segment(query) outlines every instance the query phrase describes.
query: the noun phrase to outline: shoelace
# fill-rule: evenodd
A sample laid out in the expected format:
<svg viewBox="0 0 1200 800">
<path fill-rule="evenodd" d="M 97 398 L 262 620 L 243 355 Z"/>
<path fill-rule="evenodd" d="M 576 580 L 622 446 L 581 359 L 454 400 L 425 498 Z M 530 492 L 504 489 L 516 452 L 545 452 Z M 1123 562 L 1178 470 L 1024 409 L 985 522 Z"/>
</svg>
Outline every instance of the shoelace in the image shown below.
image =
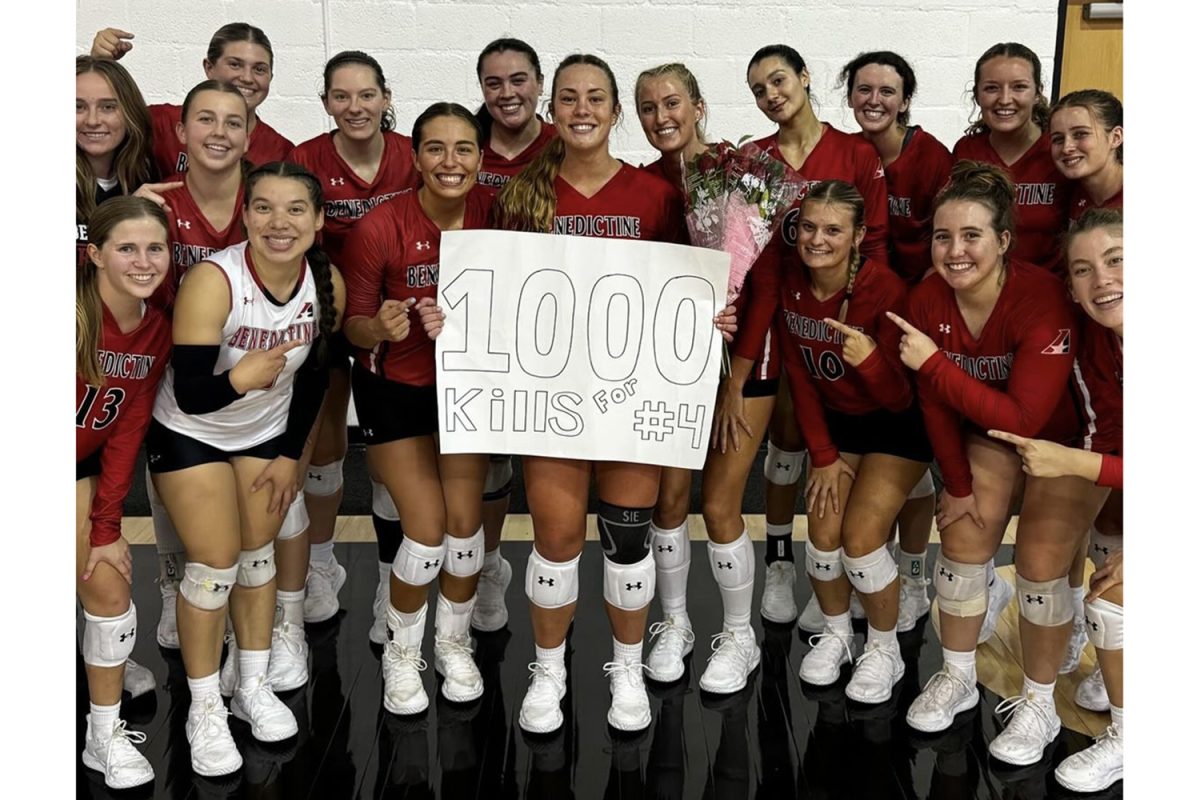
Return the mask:
<svg viewBox="0 0 1200 800">
<path fill-rule="evenodd" d="M 1031 694 L 1013 696 L 1006 699 L 996 706 L 996 714 L 1004 715 L 1003 720 L 1006 725 L 1006 732 L 1010 730 L 1018 734 L 1036 736 L 1040 738 L 1054 726 L 1050 717 L 1051 711 L 1042 703 L 1037 701 Z M 1039 719 L 1043 729 L 1039 731 L 1034 729 Z M 1022 713 L 1025 709 L 1029 709 L 1029 713 Z"/>
<path fill-rule="evenodd" d="M 723 631 L 712 636 L 711 644 L 712 652 L 709 657 L 710 662 L 717 658 L 724 651 L 734 654 L 729 648 L 733 648 L 738 656 L 744 658 L 746 654 L 745 649 L 732 632 L 728 631 Z"/>
<path fill-rule="evenodd" d="M 123 739 L 133 744 L 140 744 L 145 742 L 147 738 L 145 732 L 127 730 L 125 720 L 118 720 L 113 727 L 110 739 L 107 745 L 105 764 L 106 770 L 115 775 L 117 771 L 112 768 L 111 762 L 114 750 L 114 746 L 118 740 Z M 118 769 L 123 765 L 117 764 Z"/>
<path fill-rule="evenodd" d="M 558 688 L 565 692 L 565 675 L 561 676 L 541 662 L 531 662 L 527 665 L 530 672 L 531 692 L 534 687 L 538 685 L 541 679 L 545 679 Z"/>
<path fill-rule="evenodd" d="M 216 696 L 208 696 L 205 700 L 195 729 L 198 734 L 203 729 L 206 736 L 218 736 L 223 732 L 228 732 L 227 721 L 228 711 L 218 695 Z"/>
<path fill-rule="evenodd" d="M 652 641 L 660 635 L 666 636 L 666 634 L 673 632 L 678 634 L 682 638 L 684 642 L 694 642 L 695 637 L 692 629 L 676 624 L 673 617 L 670 617 L 665 620 L 651 624 L 648 630 L 651 636 Z"/>
<path fill-rule="evenodd" d="M 808 641 L 811 647 L 816 648 L 825 640 L 836 639 L 844 648 L 849 661 L 855 661 L 851 645 L 853 638 L 852 634 L 838 633 L 827 628 L 821 633 L 810 636 Z"/>
<path fill-rule="evenodd" d="M 279 639 L 292 655 L 299 655 L 302 653 L 304 641 L 303 636 L 303 630 L 299 627 L 285 621 L 281 624 L 277 630 Z"/>
<path fill-rule="evenodd" d="M 644 685 L 642 678 L 642 673 L 646 668 L 645 664 L 640 662 L 606 662 L 603 666 L 605 676 L 611 680 L 618 673 L 623 674 L 630 686 L 637 687 Z"/>
<path fill-rule="evenodd" d="M 397 667 L 408 664 L 418 671 L 423 671 L 427 669 L 427 663 L 421 656 L 418 648 L 404 648 L 392 639 L 384 646 L 383 656 L 388 665 Z"/>
<path fill-rule="evenodd" d="M 1090 766 L 1104 758 L 1101 752 L 1101 748 L 1095 747 L 1098 745 L 1105 745 L 1104 750 L 1115 746 L 1119 747 L 1122 738 L 1119 732 L 1111 723 L 1099 736 L 1095 737 L 1093 747 L 1085 749 L 1078 754 L 1087 759 Z"/>
<path fill-rule="evenodd" d="M 929 692 L 931 696 L 931 700 L 941 706 L 953 696 L 955 683 L 961 686 L 965 693 L 969 693 L 971 688 L 962 677 L 953 672 L 948 668 L 944 667 L 928 679 L 922 690 L 922 694 Z M 934 689 L 930 692 L 931 685 Z"/>
<path fill-rule="evenodd" d="M 870 665 L 873 662 L 877 662 L 882 658 L 886 658 L 895 663 L 899 655 L 899 651 L 882 645 L 868 645 L 856 661 L 856 669 L 863 668 L 864 664 Z M 883 666 L 879 665 L 871 668 L 878 670 L 882 670 Z M 873 656 L 878 656 L 878 658 L 873 658 Z"/>
<path fill-rule="evenodd" d="M 435 636 L 435 648 L 439 650 L 444 661 L 449 657 L 472 659 L 473 655 L 473 649 L 471 645 L 471 641 L 469 637 L 439 637 Z"/>
</svg>

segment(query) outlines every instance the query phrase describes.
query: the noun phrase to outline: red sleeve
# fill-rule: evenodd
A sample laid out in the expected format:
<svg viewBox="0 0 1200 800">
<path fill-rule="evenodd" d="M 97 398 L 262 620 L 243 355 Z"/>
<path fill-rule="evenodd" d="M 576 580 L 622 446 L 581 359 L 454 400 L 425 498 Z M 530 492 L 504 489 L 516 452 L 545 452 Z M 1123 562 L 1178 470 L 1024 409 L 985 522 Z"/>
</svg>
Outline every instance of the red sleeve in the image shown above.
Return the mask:
<svg viewBox="0 0 1200 800">
<path fill-rule="evenodd" d="M 918 380 L 919 399 L 928 436 L 942 475 L 944 487 L 949 494 L 955 497 L 965 497 L 972 493 L 972 476 L 962 431 L 960 414 L 942 402 L 923 380 Z"/>
<path fill-rule="evenodd" d="M 906 313 L 903 290 L 897 280 L 898 291 L 889 292 L 874 317 L 879 321 L 876 348 L 866 360 L 857 367 L 857 371 L 864 381 L 873 399 L 886 409 L 893 412 L 899 412 L 909 407 L 913 400 L 913 392 L 908 370 L 899 359 L 901 332 L 899 328 L 884 315 L 889 311 L 901 316 Z"/>
<path fill-rule="evenodd" d="M 142 381 L 141 390 L 120 412 L 114 424 L 115 429 L 106 441 L 101 452 L 101 469 L 90 513 L 91 529 L 89 539 L 93 547 L 109 544 L 120 538 L 124 502 L 131 485 L 138 452 L 149 425 L 157 390 L 157 380 Z"/>
<path fill-rule="evenodd" d="M 1107 455 L 1102 456 L 1101 468 L 1099 476 L 1096 482 L 1098 486 L 1116 489 L 1123 489 L 1123 456 Z"/>
<path fill-rule="evenodd" d="M 858 168 L 857 184 L 864 200 L 865 221 L 867 230 L 862 245 L 862 255 L 882 265 L 889 265 L 888 236 L 889 225 L 888 214 L 888 197 L 885 173 L 878 155 L 871 159 L 862 158 Z"/>
<path fill-rule="evenodd" d="M 785 373 L 790 387 L 794 414 L 803 437 L 813 466 L 824 467 L 836 462 L 840 454 L 828 431 L 823 402 L 806 368 L 800 362 L 794 346 L 790 342 L 785 345 L 787 352 Z"/>
<path fill-rule="evenodd" d="M 691 244 L 689 238 L 685 221 L 685 212 L 682 198 L 678 192 L 671 191 L 664 205 L 666 218 L 666 234 L 663 241 L 687 245 Z"/>
<path fill-rule="evenodd" d="M 778 305 L 781 277 L 782 235 L 776 232 L 749 272 L 742 296 L 745 300 L 738 304 L 738 329 L 730 349 L 731 354 L 755 361 L 762 355 L 764 344 Z"/>
<path fill-rule="evenodd" d="M 390 205 L 384 205 L 370 213 L 351 229 L 344 242 L 342 263 L 338 264 L 346 287 L 346 303 L 344 318 L 361 317 L 372 318 L 378 313 L 385 288 L 385 267 L 387 259 L 387 235 L 391 226 L 385 225 L 384 221 L 392 221 L 389 213 Z"/>
</svg>

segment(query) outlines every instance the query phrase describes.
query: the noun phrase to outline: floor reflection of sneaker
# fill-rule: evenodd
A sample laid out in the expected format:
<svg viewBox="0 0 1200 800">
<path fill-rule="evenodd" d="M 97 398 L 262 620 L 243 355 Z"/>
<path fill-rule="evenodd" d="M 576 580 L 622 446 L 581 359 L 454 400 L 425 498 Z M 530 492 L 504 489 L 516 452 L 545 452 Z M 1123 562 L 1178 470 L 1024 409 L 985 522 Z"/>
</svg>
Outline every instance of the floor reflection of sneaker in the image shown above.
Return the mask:
<svg viewBox="0 0 1200 800">
<path fill-rule="evenodd" d="M 862 736 L 866 741 L 876 744 L 888 743 L 892 738 L 893 721 L 899 710 L 899 692 L 892 692 L 883 702 L 867 704 L 857 702 L 846 705 L 849 721 L 862 725 Z"/>
<path fill-rule="evenodd" d="M 123 689 L 131 694 L 131 699 L 136 698 L 153 691 L 157 683 L 155 676 L 148 668 L 135 662 L 132 658 L 128 658 L 125 663 L 123 682 Z"/>
<path fill-rule="evenodd" d="M 764 619 L 777 623 L 789 623 L 797 618 L 797 609 L 795 599 L 796 566 L 794 562 L 783 560 L 777 560 L 768 565 L 765 571 L 764 588 L 761 600 L 760 613 Z"/>
<path fill-rule="evenodd" d="M 386 783 L 388 787 L 407 787 L 427 794 L 430 764 L 428 737 L 428 716 L 426 712 L 403 716 L 384 714 L 383 725 L 387 735 L 380 737 L 380 748 L 390 748 L 381 751 L 381 767 L 386 764 Z M 419 793 L 410 796 L 424 796 Z"/>
<path fill-rule="evenodd" d="M 322 622 L 335 616 L 340 608 L 338 594 L 346 579 L 346 570 L 331 553 L 328 561 L 310 562 L 305 588 L 304 613 L 304 621 L 308 623 Z"/>
<path fill-rule="evenodd" d="M 529 796 L 537 796 L 549 798 L 571 796 L 571 782 L 565 733 L 565 726 L 560 725 L 556 731 L 550 734 L 533 734 L 523 729 L 521 732 L 522 740 L 530 755 L 530 767 Z"/>
<path fill-rule="evenodd" d="M 447 700 L 443 695 L 439 694 L 436 701 L 437 723 L 438 761 L 443 774 L 448 773 L 469 771 L 475 768 L 478 762 L 471 723 L 480 711 L 480 704 L 460 705 Z"/>
<path fill-rule="evenodd" d="M 1087 631 L 1083 616 L 1078 615 L 1073 618 L 1073 628 L 1068 642 L 1063 661 L 1059 669 L 1059 674 L 1069 674 L 1078 668 L 1084 649 L 1088 642 Z"/>
<path fill-rule="evenodd" d="M 899 608 L 897 630 L 901 633 L 908 632 L 914 629 L 921 618 L 928 614 L 931 608 L 931 603 L 928 593 L 927 587 L 930 582 L 926 579 L 915 579 L 903 576 L 901 578 Z"/>
<path fill-rule="evenodd" d="M 500 555 L 498 560 L 499 566 L 491 570 L 486 568 L 482 570 L 479 577 L 476 604 L 472 612 L 471 627 L 479 631 L 490 632 L 498 631 L 506 625 L 509 617 L 505 595 L 512 578 L 512 568 L 510 563 Z"/>
<path fill-rule="evenodd" d="M 646 676 L 654 681 L 666 683 L 678 680 L 684 674 L 684 658 L 693 651 L 694 635 L 693 630 L 685 618 L 668 615 L 664 620 L 650 625 L 649 632 L 654 643 L 646 662 Z"/>
<path fill-rule="evenodd" d="M 1110 702 L 1101 669 L 1098 665 L 1089 676 L 1079 683 L 1075 695 L 1075 703 L 1085 709 L 1099 713 L 1110 711 Z"/>
<path fill-rule="evenodd" d="M 1123 740 L 1118 729 L 1111 724 L 1095 741 L 1093 745 L 1064 759 L 1055 770 L 1055 777 L 1058 783 L 1068 789 L 1078 792 L 1097 792 L 1108 788 L 1118 781 L 1123 779 Z"/>
<path fill-rule="evenodd" d="M 610 741 L 610 756 L 609 791 L 605 796 L 641 796 L 641 782 L 642 750 L 648 737 L 648 732 L 644 729 L 636 732 L 613 732 Z M 612 792 L 614 777 L 619 787 L 619 792 Z"/>
<path fill-rule="evenodd" d="M 1046 749 L 1057 737 L 1061 729 L 1061 722 L 1052 700 L 1047 702 L 1030 694 L 1011 697 L 996 706 L 997 715 L 1007 714 L 1007 723 L 1003 731 L 993 739 L 988 748 L 990 755 L 1004 763 L 1016 766 L 1026 766 L 1038 763 L 1045 754 Z"/>
</svg>

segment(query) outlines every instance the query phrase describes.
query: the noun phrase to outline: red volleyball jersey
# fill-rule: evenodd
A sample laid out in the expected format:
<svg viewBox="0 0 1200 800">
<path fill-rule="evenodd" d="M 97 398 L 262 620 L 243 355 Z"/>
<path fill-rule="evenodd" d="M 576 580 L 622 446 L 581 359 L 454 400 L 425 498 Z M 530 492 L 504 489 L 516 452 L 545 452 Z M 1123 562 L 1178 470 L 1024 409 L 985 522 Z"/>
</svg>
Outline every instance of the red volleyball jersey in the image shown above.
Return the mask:
<svg viewBox="0 0 1200 800">
<path fill-rule="evenodd" d="M 213 253 L 247 240 L 242 217 L 244 185 L 239 187 L 233 215 L 224 229 L 218 230 L 208 220 L 197 205 L 188 188 L 184 186 L 166 191 L 163 195 L 171 209 L 168 213 L 168 233 L 172 262 L 171 272 L 151 298 L 151 303 L 169 314 L 180 282 L 189 268 Z"/>
<path fill-rule="evenodd" d="M 807 269 L 790 269 L 784 273 L 777 325 L 781 353 L 790 385 L 796 416 L 814 466 L 821 467 L 834 463 L 839 454 L 825 423 L 825 408 L 848 414 L 863 414 L 881 409 L 899 412 L 911 405 L 914 396 L 907 369 L 899 360 L 900 329 L 885 316 L 885 312 L 903 313 L 906 291 L 904 282 L 886 267 L 868 260 L 859 267 L 844 324 L 868 334 L 878 346 L 859 367 L 850 367 L 842 358 L 843 335 L 824 323 L 824 318 L 836 319 L 846 293 L 844 289 L 822 302 L 813 295 Z"/>
<path fill-rule="evenodd" d="M 891 266 L 910 286 L 919 282 L 931 265 L 931 243 L 933 202 L 937 194 L 947 183 L 954 160 L 950 153 L 941 142 L 918 126 L 911 126 L 900 155 L 885 169 L 888 194 L 888 211 Z"/>
<path fill-rule="evenodd" d="M 1069 206 L 1069 215 L 1072 222 L 1079 219 L 1089 208 L 1099 208 L 1123 210 L 1123 186 L 1114 195 L 1098 205 L 1094 203 L 1083 187 L 1081 182 L 1072 182 Z"/>
<path fill-rule="evenodd" d="M 171 346 L 171 324 L 161 312 L 148 306 L 139 325 L 129 333 L 122 333 L 108 309 L 102 305 L 103 320 L 99 350 L 100 364 L 105 380 L 102 386 L 87 385 L 77 373 L 76 388 L 76 428 L 77 462 L 99 451 L 101 469 L 90 511 L 91 528 L 90 541 L 93 546 L 108 544 L 120 538 L 123 504 L 131 485 L 137 454 L 149 424 L 158 385 L 166 366 Z"/>
<path fill-rule="evenodd" d="M 1016 246 L 1010 253 L 1013 258 L 1028 262 L 1052 271 L 1061 276 L 1065 275 L 1060 240 L 1067 223 L 1068 181 L 1058 170 L 1051 156 L 1049 136 L 1044 133 L 1013 165 L 1006 165 L 991 144 L 988 132 L 961 137 L 953 149 L 954 160 L 977 160 L 997 165 L 1006 170 L 1016 185 L 1017 198 L 1014 210 L 1016 233 Z"/>
<path fill-rule="evenodd" d="M 410 192 L 385 203 L 367 215 L 352 231 L 346 240 L 344 250 L 346 257 L 343 273 L 347 293 L 345 317 L 374 317 L 385 299 L 437 298 L 441 232 L 420 207 L 418 193 Z M 417 311 L 409 309 L 410 333 L 400 342 L 382 341 L 370 350 L 355 348 L 356 358 L 362 366 L 386 379 L 412 385 L 430 386 L 435 383 L 435 345 L 422 328 Z M 463 229 L 486 229 L 493 195 L 476 186 L 467 195 Z"/>
<path fill-rule="evenodd" d="M 648 164 L 643 164 L 637 168 L 652 175 L 662 180 L 672 187 L 677 193 L 684 208 L 686 208 L 686 204 L 683 187 L 676 184 L 674 176 L 668 175 L 663 167 L 664 159 L 660 158 Z"/>
<path fill-rule="evenodd" d="M 1082 448 L 1105 455 L 1105 465 L 1102 469 L 1100 485 L 1120 488 L 1122 479 L 1120 461 L 1123 450 L 1123 343 L 1116 334 L 1088 317 L 1081 322 L 1082 348 L 1076 362 L 1073 377 L 1079 404 L 1083 412 Z"/>
<path fill-rule="evenodd" d="M 907 321 L 930 337 L 939 348 L 918 370 L 918 390 L 928 432 L 949 493 L 961 498 L 971 493 L 971 474 L 964 443 L 964 422 L 984 436 L 989 428 L 1064 442 L 1072 441 L 1078 432 L 1078 419 L 1068 384 L 1077 348 L 1076 320 L 1062 284 L 1049 273 L 1024 262 L 1012 261 L 998 299 L 978 338 L 969 333 L 952 289 L 939 275 L 931 275 L 909 293 Z"/>
<path fill-rule="evenodd" d="M 159 174 L 166 181 L 173 175 L 186 172 L 188 164 L 187 154 L 176 133 L 176 125 L 181 122 L 182 106 L 173 104 L 157 104 L 148 106 L 151 118 L 153 159 Z M 284 137 L 258 117 L 249 137 L 244 158 L 255 166 L 275 161 L 285 160 L 294 147 L 293 143 Z"/>
<path fill-rule="evenodd" d="M 805 187 L 785 216 L 779 231 L 752 268 L 743 291 L 745 299 L 739 307 L 739 329 L 731 350 L 733 354 L 757 361 L 753 374 L 755 378 L 773 378 L 779 376 L 779 365 L 772 355 L 775 349 L 768 339 L 778 300 L 781 271 L 802 267 L 796 253 L 797 230 L 800 208 L 808 186 L 825 180 L 841 180 L 855 187 L 863 197 L 867 232 L 860 249 L 862 256 L 884 265 L 888 264 L 888 217 L 887 186 L 881 161 L 874 147 L 859 136 L 847 134 L 823 122 L 824 133 L 797 172 L 804 178 Z M 784 161 L 776 133 L 755 141 L 756 145 L 778 159 Z"/>
<path fill-rule="evenodd" d="M 393 131 L 384 132 L 384 151 L 374 180 L 368 183 L 358 175 L 336 150 L 334 143 L 337 130 L 313 138 L 297 146 L 287 158 L 311 171 L 321 181 L 325 202 L 325 222 L 321 234 L 321 246 L 340 270 L 344 265 L 343 250 L 347 237 L 357 222 L 373 208 L 398 194 L 410 191 L 420 185 L 420 178 L 414 164 L 411 138 Z"/>
<path fill-rule="evenodd" d="M 623 162 L 617 173 L 592 197 L 586 198 L 560 176 L 555 179 L 556 209 L 551 233 L 617 239 L 632 239 L 687 244 L 681 197 L 664 180 Z"/>
<path fill-rule="evenodd" d="M 485 188 L 493 196 L 499 192 L 507 182 L 533 161 L 541 152 L 547 144 L 557 136 L 555 125 L 543 121 L 537 138 L 510 160 L 497 153 L 486 142 L 482 149 L 482 162 L 477 181 L 478 185 Z"/>
</svg>

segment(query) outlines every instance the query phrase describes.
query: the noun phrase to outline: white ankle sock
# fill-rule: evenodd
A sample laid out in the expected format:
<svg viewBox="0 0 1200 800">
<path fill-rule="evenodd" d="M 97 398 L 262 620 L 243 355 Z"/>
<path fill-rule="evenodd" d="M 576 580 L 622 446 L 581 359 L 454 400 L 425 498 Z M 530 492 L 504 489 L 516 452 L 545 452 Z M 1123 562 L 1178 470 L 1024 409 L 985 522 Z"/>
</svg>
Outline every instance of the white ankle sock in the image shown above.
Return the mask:
<svg viewBox="0 0 1200 800">
<path fill-rule="evenodd" d="M 113 727 L 119 718 L 120 702 L 113 705 L 105 706 L 90 703 L 90 716 L 91 730 L 93 738 L 102 741 L 110 739 Z"/>
<path fill-rule="evenodd" d="M 867 643 L 879 642 L 881 645 L 890 649 L 898 649 L 897 628 L 895 627 L 886 631 L 881 631 L 876 629 L 868 623 L 867 638 Z"/>
<path fill-rule="evenodd" d="M 220 696 L 219 691 L 219 672 L 214 672 L 210 675 L 199 678 L 187 678 L 187 682 L 193 704 L 201 702 L 206 695 L 215 695 Z"/>
<path fill-rule="evenodd" d="M 1112 725 L 1115 728 L 1119 735 L 1123 736 L 1123 707 L 1110 706 L 1111 719 Z"/>
<path fill-rule="evenodd" d="M 309 561 L 313 564 L 328 564 L 334 561 L 333 547 L 334 543 L 332 539 L 322 543 L 314 543 L 310 545 L 310 556 Z"/>
<path fill-rule="evenodd" d="M 1054 695 L 1055 683 L 1043 684 L 1034 681 L 1026 675 L 1023 681 L 1023 693 L 1027 695 L 1033 695 L 1034 698 L 1051 706 L 1054 707 Z"/>
<path fill-rule="evenodd" d="M 968 684 L 974 683 L 976 679 L 976 653 L 974 649 L 966 652 L 954 651 L 943 648 L 943 654 L 944 662 L 967 680 Z"/>
<path fill-rule="evenodd" d="M 553 648 L 544 648 L 535 645 L 536 661 L 544 667 L 553 668 L 560 673 L 565 671 L 565 641 Z"/>
<path fill-rule="evenodd" d="M 303 614 L 305 591 L 302 589 L 297 591 L 277 591 L 277 597 L 276 604 L 280 614 L 280 622 L 287 622 L 294 626 L 303 626 Z"/>
<path fill-rule="evenodd" d="M 642 663 L 642 657 L 643 641 L 632 644 L 625 644 L 613 638 L 613 660 L 619 663 Z"/>
<path fill-rule="evenodd" d="M 237 656 L 238 678 L 239 686 L 245 685 L 252 679 L 267 672 L 269 664 L 270 650 L 253 650 L 239 649 Z"/>
<path fill-rule="evenodd" d="M 824 622 L 827 627 L 837 633 L 848 634 L 852 632 L 851 615 L 848 609 L 843 613 L 831 616 L 823 613 Z"/>
</svg>

